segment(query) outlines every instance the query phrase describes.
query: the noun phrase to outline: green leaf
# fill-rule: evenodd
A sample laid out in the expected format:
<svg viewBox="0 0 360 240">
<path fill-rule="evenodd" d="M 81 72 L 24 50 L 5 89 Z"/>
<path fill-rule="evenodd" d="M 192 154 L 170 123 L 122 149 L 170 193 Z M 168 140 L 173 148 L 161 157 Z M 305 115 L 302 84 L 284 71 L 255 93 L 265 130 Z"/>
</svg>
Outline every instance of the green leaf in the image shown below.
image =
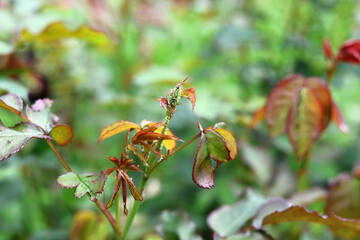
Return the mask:
<svg viewBox="0 0 360 240">
<path fill-rule="evenodd" d="M 206 130 L 206 128 L 204 132 L 207 140 L 207 145 L 209 153 L 211 158 L 218 162 L 228 162 L 230 159 L 229 151 L 226 147 L 224 139 L 220 136 L 220 134 L 213 130 Z"/>
<path fill-rule="evenodd" d="M 18 124 L 12 128 L 6 128 L 0 121 L 0 161 L 5 159 L 9 157 L 23 148 L 28 141 L 32 138 L 51 138 L 45 134 L 40 128 L 35 125 L 31 123 L 25 122 Z"/>
<path fill-rule="evenodd" d="M 182 211 L 163 211 L 160 216 L 160 219 L 156 229 L 160 236 L 166 239 L 193 240 L 202 240 L 202 237 L 197 234 L 197 228 L 195 222 L 191 221 L 190 217 L 186 212 Z"/>
<path fill-rule="evenodd" d="M 218 133 L 221 137 L 223 140 L 228 151 L 229 151 L 230 159 L 234 160 L 238 152 L 238 146 L 234 137 L 232 133 L 229 131 L 225 129 L 221 128 L 216 128 L 216 124 L 214 127 L 214 131 Z"/>
<path fill-rule="evenodd" d="M 102 193 L 105 185 L 106 177 L 104 173 L 103 172 L 97 173 L 83 173 L 77 174 L 73 172 L 69 172 L 67 173 L 62 175 L 58 177 L 57 182 L 59 185 L 65 188 L 72 188 L 76 187 L 76 189 L 74 195 L 75 197 L 80 198 L 85 194 L 88 193 L 90 194 L 90 199 L 91 201 L 95 201 L 98 193 Z"/>
<path fill-rule="evenodd" d="M 231 235 L 240 230 L 240 229 L 249 219 L 253 217 L 258 210 L 260 206 L 266 202 L 266 199 L 250 190 L 247 191 L 246 199 L 242 200 L 231 205 L 225 205 L 214 211 L 208 216 L 207 221 L 208 224 L 211 229 L 222 237 L 226 237 Z"/>
<path fill-rule="evenodd" d="M 44 129 L 49 134 L 51 130 L 53 125 L 52 119 L 52 115 L 50 109 L 55 101 L 48 99 L 38 99 L 31 107 L 27 106 L 26 109 L 26 115 L 31 122 L 39 126 Z"/>
<path fill-rule="evenodd" d="M 55 140 L 58 145 L 63 146 L 67 144 L 72 140 L 73 136 L 73 131 L 71 127 L 67 125 L 63 124 L 59 124 L 61 125 L 57 125 L 52 129 L 50 134 L 53 139 Z"/>
<path fill-rule="evenodd" d="M 192 176 L 193 180 L 198 186 L 203 188 L 208 189 L 214 186 L 214 181 L 215 171 L 211 164 L 211 160 L 208 149 L 207 144 L 207 140 L 205 136 L 205 134 L 202 134 L 200 142 L 197 149 L 194 162 Z"/>
<path fill-rule="evenodd" d="M 5 95 L 0 96 L 0 107 L 16 113 L 19 114 L 22 112 L 23 108 L 23 102 L 21 98 L 18 95 L 10 93 Z"/>
<path fill-rule="evenodd" d="M 132 122 L 128 121 L 124 121 L 120 120 L 122 121 L 118 121 L 111 124 L 102 129 L 100 136 L 98 140 L 98 143 L 105 139 L 115 135 L 122 132 L 132 129 L 136 129 L 134 130 L 139 131 L 141 130 L 140 126 Z"/>
</svg>

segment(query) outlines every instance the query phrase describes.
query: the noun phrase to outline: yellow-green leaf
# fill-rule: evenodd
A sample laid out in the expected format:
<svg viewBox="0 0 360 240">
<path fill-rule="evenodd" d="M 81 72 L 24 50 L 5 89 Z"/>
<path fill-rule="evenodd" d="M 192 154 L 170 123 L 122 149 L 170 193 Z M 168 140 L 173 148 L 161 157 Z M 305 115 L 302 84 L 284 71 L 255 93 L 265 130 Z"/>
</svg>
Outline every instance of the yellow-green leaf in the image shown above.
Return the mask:
<svg viewBox="0 0 360 240">
<path fill-rule="evenodd" d="M 64 23 L 60 22 L 54 22 L 46 27 L 43 31 L 37 34 L 32 33 L 28 29 L 24 29 L 21 35 L 23 40 L 25 41 L 46 42 L 44 43 L 51 42 L 71 38 L 75 38 L 81 40 L 94 44 L 103 46 L 104 45 L 109 44 L 109 39 L 104 33 L 86 26 L 82 26 L 77 29 L 73 30 L 68 28 Z"/>
<path fill-rule="evenodd" d="M 53 138 L 58 145 L 63 146 L 67 144 L 72 140 L 73 136 L 73 131 L 71 127 L 67 125 L 63 124 L 59 124 L 61 125 L 57 125 L 52 129 L 50 134 L 52 138 Z"/>
<path fill-rule="evenodd" d="M 122 132 L 132 129 L 139 131 L 141 130 L 140 126 L 132 122 L 128 121 L 124 121 L 120 120 L 122 121 L 118 121 L 111 124 L 106 127 L 101 131 L 100 136 L 98 140 L 98 143 L 105 139 Z"/>
</svg>

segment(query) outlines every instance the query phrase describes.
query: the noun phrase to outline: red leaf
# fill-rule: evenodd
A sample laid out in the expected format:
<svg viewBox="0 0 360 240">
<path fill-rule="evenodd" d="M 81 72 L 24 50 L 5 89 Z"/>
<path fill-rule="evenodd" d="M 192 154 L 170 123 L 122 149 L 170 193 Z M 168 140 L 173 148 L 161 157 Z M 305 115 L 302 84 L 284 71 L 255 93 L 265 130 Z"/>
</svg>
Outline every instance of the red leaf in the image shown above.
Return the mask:
<svg viewBox="0 0 360 240">
<path fill-rule="evenodd" d="M 333 100 L 332 102 L 331 100 L 331 119 L 339 128 L 344 134 L 347 134 L 349 131 L 349 129 L 343 118 L 343 117 L 338 107 Z"/>
<path fill-rule="evenodd" d="M 265 106 L 265 110 L 266 122 L 270 136 L 273 137 L 277 136 L 284 132 L 286 125 L 286 120 L 293 101 L 294 96 L 301 88 L 304 82 L 303 76 L 294 74 L 289 76 L 285 78 L 276 85 L 269 95 Z"/>
<path fill-rule="evenodd" d="M 183 91 L 181 96 L 187 98 L 191 102 L 192 106 L 192 109 L 193 111 L 196 103 L 196 99 L 195 88 L 190 88 Z"/>
<path fill-rule="evenodd" d="M 323 52 L 326 59 L 331 59 L 333 56 L 332 50 L 330 42 L 327 38 L 324 38 L 323 41 Z"/>
<path fill-rule="evenodd" d="M 343 61 L 355 64 L 360 65 L 360 41 L 356 39 L 351 39 L 344 43 L 340 48 L 337 56 L 337 60 Z"/>
<path fill-rule="evenodd" d="M 117 134 L 131 129 L 135 129 L 137 131 L 141 130 L 140 126 L 137 125 L 137 124 L 127 121 L 122 121 L 122 120 L 113 123 L 104 128 L 103 129 L 100 134 L 100 136 L 98 140 L 98 143 L 105 139 Z"/>
</svg>

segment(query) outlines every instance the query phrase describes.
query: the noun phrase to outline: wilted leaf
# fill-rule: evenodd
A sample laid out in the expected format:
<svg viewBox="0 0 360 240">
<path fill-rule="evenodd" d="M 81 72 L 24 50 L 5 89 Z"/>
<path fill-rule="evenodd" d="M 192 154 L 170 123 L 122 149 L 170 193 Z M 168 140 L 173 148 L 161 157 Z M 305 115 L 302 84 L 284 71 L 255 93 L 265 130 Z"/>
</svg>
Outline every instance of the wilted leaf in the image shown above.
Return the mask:
<svg viewBox="0 0 360 240">
<path fill-rule="evenodd" d="M 182 211 L 172 211 L 174 212 L 167 211 L 163 211 L 160 216 L 160 219 L 156 229 L 159 235 L 165 239 L 169 239 L 190 240 L 188 239 L 195 240 L 200 240 L 203 238 L 197 234 L 196 228 L 196 224 L 192 221 L 191 221 L 190 217 L 186 212 Z"/>
<path fill-rule="evenodd" d="M 27 29 L 23 30 L 22 35 L 22 39 L 25 41 L 48 42 L 52 42 L 70 38 L 74 38 L 86 41 L 90 43 L 103 46 L 104 45 L 109 44 L 109 40 L 104 33 L 86 26 L 83 26 L 75 30 L 70 29 L 61 22 L 54 22 L 46 27 L 43 31 L 38 34 L 33 34 Z"/>
<path fill-rule="evenodd" d="M 11 128 L 5 127 L 0 121 L 0 161 L 5 159 L 9 157 L 23 148 L 28 141 L 32 138 L 51 138 L 45 134 L 40 128 L 35 125 L 31 123 L 25 122 L 18 124 Z"/>
<path fill-rule="evenodd" d="M 73 136 L 73 131 L 71 127 L 67 125 L 61 124 L 59 125 L 57 125 L 52 129 L 50 134 L 53 139 L 55 140 L 58 145 L 63 146 L 67 144 L 72 140 Z"/>
<path fill-rule="evenodd" d="M 50 109 L 54 103 L 54 101 L 49 99 L 38 99 L 31 107 L 27 106 L 26 109 L 26 115 L 29 120 L 33 123 L 39 126 L 43 129 L 48 133 L 50 132 L 53 126 L 52 115 Z"/>
<path fill-rule="evenodd" d="M 77 174 L 73 172 L 69 172 L 67 173 L 62 175 L 58 177 L 57 182 L 59 185 L 65 188 L 72 188 L 76 187 L 75 194 L 74 192 L 75 197 L 80 198 L 85 194 L 88 193 L 90 194 L 90 199 L 91 201 L 95 201 L 98 193 L 102 193 L 105 185 L 106 177 L 104 173 L 103 172 L 97 173 L 83 173 Z"/>
<path fill-rule="evenodd" d="M 11 111 L 16 113 L 19 114 L 22 112 L 23 106 L 23 102 L 21 98 L 17 95 L 12 93 L 1 96 L 0 97 L 0 107 Z"/>
<path fill-rule="evenodd" d="M 230 236 L 240 230 L 249 219 L 253 217 L 258 210 L 260 206 L 266 202 L 266 199 L 252 191 L 248 190 L 247 194 L 245 199 L 235 203 L 231 205 L 225 205 L 214 211 L 208 216 L 207 221 L 208 224 L 211 229 L 222 237 Z"/>
<path fill-rule="evenodd" d="M 319 223 L 327 226 L 333 231 L 335 235 L 345 238 L 356 238 L 359 236 L 360 228 L 360 220 L 356 219 L 347 219 L 341 218 L 333 214 L 327 215 L 322 215 L 316 211 L 312 211 L 308 210 L 301 206 L 293 206 L 281 211 L 276 211 L 268 215 L 264 218 L 262 222 L 262 226 L 271 225 L 287 222 L 296 222 L 300 221 L 313 222 Z"/>
<path fill-rule="evenodd" d="M 360 180 L 351 176 L 350 174 L 344 174 L 340 174 L 337 178 L 331 181 L 330 187 L 326 201 L 325 213 L 329 214 L 333 213 L 343 218 L 358 219 L 360 218 L 360 191 L 359 193 L 360 186 Z"/>
<path fill-rule="evenodd" d="M 102 129 L 100 136 L 98 140 L 98 143 L 105 139 L 115 135 L 122 132 L 132 129 L 139 131 L 141 130 L 140 126 L 134 123 L 127 121 L 118 121 L 116 122 L 115 122 Z"/>
<path fill-rule="evenodd" d="M 183 91 L 181 96 L 186 98 L 188 98 L 192 105 L 192 109 L 193 111 L 196 103 L 196 97 L 195 88 L 190 88 L 188 89 L 187 89 Z"/>
</svg>

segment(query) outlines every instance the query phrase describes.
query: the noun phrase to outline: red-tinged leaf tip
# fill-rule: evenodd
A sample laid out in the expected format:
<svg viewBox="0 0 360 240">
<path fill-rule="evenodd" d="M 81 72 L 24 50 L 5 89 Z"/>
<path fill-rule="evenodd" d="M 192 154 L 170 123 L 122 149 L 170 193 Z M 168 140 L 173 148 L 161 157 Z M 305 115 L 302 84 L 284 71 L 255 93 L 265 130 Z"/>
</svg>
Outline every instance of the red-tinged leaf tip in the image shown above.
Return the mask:
<svg viewBox="0 0 360 240">
<path fill-rule="evenodd" d="M 105 156 L 105 157 L 117 165 L 117 166 L 120 165 L 120 161 L 115 157 L 113 157 Z"/>
<path fill-rule="evenodd" d="M 324 38 L 323 41 L 323 47 L 322 45 L 324 55 L 326 59 L 332 59 L 333 56 L 331 44 L 329 40 L 330 39 Z"/>
<path fill-rule="evenodd" d="M 249 127 L 252 128 L 253 128 L 265 118 L 265 106 L 261 107 L 260 109 L 256 110 L 249 124 Z"/>
<path fill-rule="evenodd" d="M 189 74 L 182 82 L 181 85 L 185 84 L 185 81 L 189 78 Z"/>
<path fill-rule="evenodd" d="M 192 176 L 194 183 L 198 185 L 200 187 L 206 189 L 208 189 L 214 186 L 214 183 L 215 171 L 211 164 L 211 161 L 207 145 L 207 141 L 205 135 L 203 135 L 198 146 L 194 162 Z"/>
<path fill-rule="evenodd" d="M 122 121 L 122 120 L 113 123 L 104 128 L 101 132 L 99 137 L 98 142 L 99 143 L 103 140 L 110 137 L 122 132 L 132 129 L 139 131 L 141 130 L 140 126 L 132 122 L 128 121 Z"/>
<path fill-rule="evenodd" d="M 192 106 L 192 110 L 193 112 L 196 102 L 196 97 L 195 88 L 189 88 L 182 92 L 181 96 L 186 98 L 191 102 Z"/>
<path fill-rule="evenodd" d="M 55 141 L 58 145 L 63 146 L 67 145 L 73 138 L 74 133 L 71 127 L 67 125 L 61 124 L 62 125 L 57 125 L 51 130 L 50 135 Z"/>
<path fill-rule="evenodd" d="M 340 110 L 333 100 L 331 103 L 331 119 L 345 135 L 346 134 L 349 132 L 349 129 L 347 125 L 344 120 Z"/>
</svg>

